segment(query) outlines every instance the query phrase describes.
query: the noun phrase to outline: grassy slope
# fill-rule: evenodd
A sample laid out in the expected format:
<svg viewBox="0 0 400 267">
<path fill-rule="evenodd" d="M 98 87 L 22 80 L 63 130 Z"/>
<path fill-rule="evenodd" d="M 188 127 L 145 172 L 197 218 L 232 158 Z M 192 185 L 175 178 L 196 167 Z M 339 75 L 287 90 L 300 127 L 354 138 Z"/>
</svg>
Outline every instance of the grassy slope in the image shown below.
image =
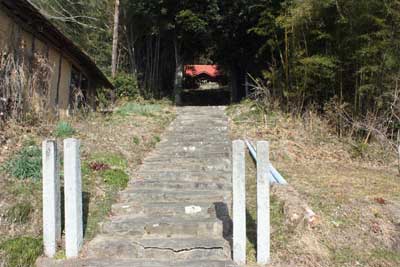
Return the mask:
<svg viewBox="0 0 400 267">
<path fill-rule="evenodd" d="M 247 138 L 251 140 L 269 140 L 271 144 L 271 160 L 295 189 L 300 193 L 301 197 L 318 215 L 317 225 L 311 229 L 293 229 L 287 224 L 283 208 L 285 200 L 272 196 L 273 222 L 273 260 L 275 266 L 332 266 L 400 266 L 400 179 L 397 174 L 396 167 L 390 157 L 374 145 L 366 146 L 352 143 L 348 140 L 341 140 L 329 134 L 329 128 L 323 121 L 312 115 L 307 119 L 294 118 L 278 113 L 269 113 L 266 125 L 259 113 L 248 102 L 230 108 L 228 112 L 232 120 L 232 134 L 234 138 Z M 249 160 L 248 189 L 249 201 L 249 214 L 252 219 L 256 218 L 255 205 L 254 164 Z M 254 262 L 254 247 L 249 246 L 249 261 Z"/>
<path fill-rule="evenodd" d="M 108 214 L 117 192 L 126 185 L 128 179 L 142 160 L 147 152 L 158 142 L 164 129 L 174 117 L 174 111 L 172 107 L 163 103 L 149 103 L 145 104 L 125 103 L 113 114 L 109 115 L 91 114 L 86 119 L 75 119 L 67 123 L 60 123 L 56 125 L 42 125 L 34 127 L 23 127 L 16 125 L 10 126 L 4 133 L 8 142 L 0 147 L 0 164 L 6 164 L 14 153 L 18 153 L 27 141 L 39 145 L 42 140 L 51 136 L 57 136 L 59 141 L 71 135 L 81 140 L 81 146 L 84 201 L 85 223 L 85 239 L 89 240 L 96 234 L 98 222 L 102 221 Z M 30 179 L 20 180 L 2 171 L 0 178 L 0 266 L 5 263 L 7 267 L 30 266 L 41 253 L 41 182 Z M 57 257 L 63 257 L 62 250 Z M 97 171 L 95 165 L 102 167 Z"/>
</svg>

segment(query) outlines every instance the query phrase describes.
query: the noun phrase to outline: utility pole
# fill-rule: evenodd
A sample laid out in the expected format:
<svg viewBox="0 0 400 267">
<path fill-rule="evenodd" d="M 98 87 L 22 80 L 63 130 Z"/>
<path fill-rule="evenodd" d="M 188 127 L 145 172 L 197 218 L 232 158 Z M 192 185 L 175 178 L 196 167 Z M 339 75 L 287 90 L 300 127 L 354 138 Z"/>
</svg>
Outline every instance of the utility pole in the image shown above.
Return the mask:
<svg viewBox="0 0 400 267">
<path fill-rule="evenodd" d="M 115 4 L 114 23 L 113 37 L 112 52 L 112 78 L 115 78 L 117 70 L 118 47 L 119 20 L 120 6 L 120 0 L 115 0 Z"/>
</svg>

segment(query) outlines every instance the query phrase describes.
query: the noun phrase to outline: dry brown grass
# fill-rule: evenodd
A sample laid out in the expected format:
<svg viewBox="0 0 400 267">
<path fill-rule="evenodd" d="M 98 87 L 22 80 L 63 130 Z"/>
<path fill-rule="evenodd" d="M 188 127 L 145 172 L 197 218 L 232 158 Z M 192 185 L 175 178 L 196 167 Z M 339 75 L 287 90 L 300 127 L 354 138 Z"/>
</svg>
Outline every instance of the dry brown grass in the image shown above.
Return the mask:
<svg viewBox="0 0 400 267">
<path fill-rule="evenodd" d="M 263 124 L 263 117 L 252 107 L 250 102 L 231 107 L 228 111 L 232 120 L 232 138 L 247 138 L 251 140 L 267 140 L 271 142 L 271 159 L 276 168 L 285 176 L 290 184 L 301 196 L 301 200 L 308 204 L 318 216 L 317 224 L 312 227 L 294 230 L 285 223 L 273 226 L 281 228 L 286 239 L 282 245 L 273 247 L 273 266 L 400 266 L 400 179 L 398 175 L 395 156 L 381 149 L 380 145 L 372 144 L 363 146 L 352 140 L 338 138 L 331 133 L 327 123 L 311 113 L 305 118 L 294 117 L 279 113 L 270 113 L 267 117 L 267 124 Z M 286 196 L 279 195 L 279 200 L 284 205 L 290 202 L 291 193 Z M 273 242 L 281 242 L 282 238 L 273 233 Z M 254 188 L 249 194 L 255 194 Z"/>
</svg>

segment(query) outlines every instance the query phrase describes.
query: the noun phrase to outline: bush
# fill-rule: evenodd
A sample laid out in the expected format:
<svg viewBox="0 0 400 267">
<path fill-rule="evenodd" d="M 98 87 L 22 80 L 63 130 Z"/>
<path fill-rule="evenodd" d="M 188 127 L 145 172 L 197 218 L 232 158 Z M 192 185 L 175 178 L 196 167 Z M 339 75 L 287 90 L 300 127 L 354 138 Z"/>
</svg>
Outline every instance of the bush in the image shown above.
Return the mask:
<svg viewBox="0 0 400 267">
<path fill-rule="evenodd" d="M 117 75 L 112 81 L 115 88 L 116 96 L 120 98 L 125 97 L 130 98 L 134 98 L 141 94 L 140 93 L 137 80 L 133 75 L 125 73 L 118 73 Z"/>
<path fill-rule="evenodd" d="M 65 138 L 72 137 L 76 132 L 75 130 L 69 122 L 62 121 L 58 123 L 54 132 L 55 137 L 61 138 Z"/>
<path fill-rule="evenodd" d="M 42 155 L 41 149 L 36 145 L 25 145 L 22 149 L 11 158 L 3 167 L 7 173 L 17 178 L 22 179 L 28 179 L 39 180 L 41 177 Z"/>
<path fill-rule="evenodd" d="M 5 267 L 27 267 L 34 266 L 36 260 L 42 253 L 42 240 L 40 239 L 28 237 L 18 237 L 16 238 L 7 240 L 0 244 L 0 251 L 3 256 L 4 254 Z"/>
</svg>

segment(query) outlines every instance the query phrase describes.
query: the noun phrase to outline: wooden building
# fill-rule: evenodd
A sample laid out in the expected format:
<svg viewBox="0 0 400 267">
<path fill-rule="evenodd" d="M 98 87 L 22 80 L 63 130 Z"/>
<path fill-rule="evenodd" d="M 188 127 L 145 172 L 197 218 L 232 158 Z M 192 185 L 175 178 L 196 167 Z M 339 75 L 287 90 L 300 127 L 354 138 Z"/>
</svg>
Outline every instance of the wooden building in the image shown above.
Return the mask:
<svg viewBox="0 0 400 267">
<path fill-rule="evenodd" d="M 103 87 L 112 88 L 111 83 L 95 64 L 93 60 L 61 32 L 43 15 L 31 4 L 25 0 L 0 0 L 0 56 L 4 57 L 5 53 L 13 51 L 22 55 L 26 71 L 29 72 L 32 67 L 34 59 L 41 58 L 48 62 L 50 71 L 47 92 L 41 95 L 42 98 L 47 98 L 48 104 L 48 108 L 61 114 L 69 114 L 76 101 L 74 94 L 80 92 L 81 99 L 83 99 L 93 107 L 95 103 L 96 90 Z M 3 100 L 5 99 L 3 91 Z"/>
</svg>

